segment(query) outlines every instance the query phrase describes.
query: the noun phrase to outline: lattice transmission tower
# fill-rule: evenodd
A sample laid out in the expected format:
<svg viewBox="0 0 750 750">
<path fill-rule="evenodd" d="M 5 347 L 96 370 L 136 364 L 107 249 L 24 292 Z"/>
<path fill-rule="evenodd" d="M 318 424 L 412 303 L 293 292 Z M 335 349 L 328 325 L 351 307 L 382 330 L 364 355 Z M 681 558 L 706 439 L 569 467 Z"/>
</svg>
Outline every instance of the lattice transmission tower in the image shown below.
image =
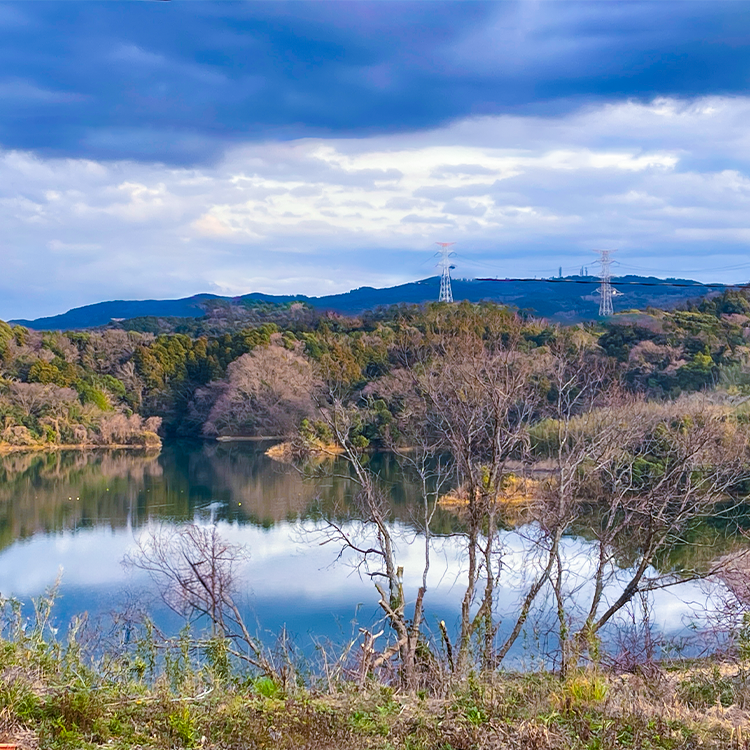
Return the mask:
<svg viewBox="0 0 750 750">
<path fill-rule="evenodd" d="M 453 254 L 448 249 L 456 243 L 452 243 L 436 242 L 439 247 L 440 245 L 442 258 L 439 265 L 442 269 L 439 301 L 444 302 L 453 303 L 453 298 L 451 284 L 450 271 L 452 267 L 449 257 Z"/>
<path fill-rule="evenodd" d="M 612 261 L 610 255 L 616 250 L 594 250 L 600 254 L 600 272 L 599 276 L 600 280 L 600 286 L 597 291 L 600 296 L 599 317 L 611 316 L 613 313 L 612 297 L 618 293 L 611 287 L 611 265 Z"/>
</svg>

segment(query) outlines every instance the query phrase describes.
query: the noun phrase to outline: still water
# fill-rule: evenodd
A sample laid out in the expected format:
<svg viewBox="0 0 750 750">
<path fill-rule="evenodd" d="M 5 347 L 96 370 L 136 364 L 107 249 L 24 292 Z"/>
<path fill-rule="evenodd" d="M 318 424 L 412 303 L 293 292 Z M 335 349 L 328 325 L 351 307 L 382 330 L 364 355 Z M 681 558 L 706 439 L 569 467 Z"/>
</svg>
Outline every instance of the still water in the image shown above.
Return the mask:
<svg viewBox="0 0 750 750">
<path fill-rule="evenodd" d="M 60 596 L 56 611 L 60 624 L 84 610 L 93 618 L 133 604 L 152 611 L 166 629 L 179 629 L 180 621 L 166 611 L 146 573 L 124 567 L 121 561 L 149 525 L 187 522 L 216 523 L 223 537 L 247 547 L 250 557 L 239 572 L 242 584 L 239 599 L 245 616 L 270 638 L 285 626 L 303 648 L 318 639 L 345 640 L 357 627 L 353 624 L 370 625 L 380 616 L 372 581 L 358 574 L 351 558 L 337 559 L 338 548 L 321 544 L 316 532 L 328 517 L 345 515 L 355 488 L 342 461 L 332 466 L 331 477 L 312 479 L 265 456 L 267 445 L 259 443 L 171 443 L 158 454 L 117 451 L 12 454 L 0 457 L 0 594 L 27 600 L 44 592 L 61 575 Z M 373 466 L 391 488 L 394 533 L 398 540 L 407 596 L 419 586 L 424 552 L 423 541 L 412 529 L 411 520 L 419 495 L 417 486 L 404 474 L 393 456 L 373 456 Z M 463 590 L 462 541 L 457 535 L 437 541 L 428 581 L 428 628 L 436 632 L 439 619 L 456 625 Z M 683 584 L 659 595 L 654 602 L 653 621 L 662 632 L 675 633 L 684 629 L 693 609 L 683 602 L 705 602 L 706 593 L 695 585 Z M 528 546 L 524 530 L 510 530 L 504 533 L 504 573 L 500 583 L 500 599 L 507 615 L 517 606 L 524 551 Z M 589 541 L 574 536 L 565 540 L 563 555 L 580 566 L 582 581 L 590 569 Z M 459 523 L 449 512 L 438 512 L 434 528 L 445 535 Z M 516 658 L 528 647 L 529 638 L 519 641 Z"/>
</svg>

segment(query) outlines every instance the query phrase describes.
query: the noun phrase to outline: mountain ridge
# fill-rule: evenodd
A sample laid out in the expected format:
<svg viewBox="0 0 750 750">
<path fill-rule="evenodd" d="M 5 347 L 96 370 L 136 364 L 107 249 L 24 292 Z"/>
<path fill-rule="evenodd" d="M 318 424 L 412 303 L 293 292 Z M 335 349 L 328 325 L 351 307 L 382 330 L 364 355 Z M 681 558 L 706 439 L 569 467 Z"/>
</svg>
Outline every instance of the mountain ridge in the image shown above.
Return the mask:
<svg viewBox="0 0 750 750">
<path fill-rule="evenodd" d="M 303 295 L 275 295 L 258 292 L 232 297 L 203 293 L 172 300 L 111 300 L 78 307 L 61 314 L 29 320 L 17 319 L 8 322 L 37 330 L 70 330 L 100 327 L 117 321 L 143 317 L 201 318 L 212 315 L 217 309 L 240 308 L 260 304 L 285 304 L 301 302 L 317 310 L 353 315 L 384 306 L 396 304 L 420 304 L 438 300 L 440 279 L 436 276 L 387 288 L 361 287 L 343 293 L 314 297 Z M 452 281 L 454 300 L 491 301 L 508 304 L 540 316 L 561 322 L 577 322 L 598 318 L 598 301 L 594 293 L 600 282 L 596 277 L 570 276 L 554 279 L 456 279 Z M 615 298 L 615 310 L 651 307 L 671 308 L 683 302 L 734 286 L 730 284 L 707 284 L 688 279 L 663 279 L 630 275 L 613 278 L 613 283 L 627 289 Z"/>
</svg>

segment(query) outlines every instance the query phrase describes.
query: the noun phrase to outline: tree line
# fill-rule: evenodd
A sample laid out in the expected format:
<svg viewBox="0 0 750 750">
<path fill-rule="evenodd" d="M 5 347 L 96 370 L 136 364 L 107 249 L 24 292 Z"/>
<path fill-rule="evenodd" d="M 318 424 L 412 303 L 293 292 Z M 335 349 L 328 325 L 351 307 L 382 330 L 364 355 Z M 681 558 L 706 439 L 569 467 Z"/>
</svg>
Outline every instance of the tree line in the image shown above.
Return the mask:
<svg viewBox="0 0 750 750">
<path fill-rule="evenodd" d="M 0 322 L 0 441 L 7 444 L 113 443 L 143 440 L 143 432 L 154 432 L 157 422 L 146 424 L 132 418 L 160 419 L 162 436 L 285 435 L 294 433 L 301 421 L 313 417 L 313 390 L 320 370 L 332 371 L 363 402 L 383 386 L 382 377 L 398 371 L 404 357 L 416 357 L 422 344 L 439 333 L 454 335 L 471 326 L 484 337 L 485 319 L 519 320 L 519 349 L 541 352 L 567 330 L 491 303 L 461 303 L 447 311 L 438 304 L 423 306 L 396 305 L 353 318 L 282 305 L 277 315 L 264 309 L 263 323 L 248 325 L 247 317 L 223 323 L 224 332 L 198 334 L 202 324 L 196 321 L 187 333 L 155 333 L 144 330 L 124 330 L 122 323 L 91 331 L 38 332 Z M 625 389 L 663 400 L 718 385 L 737 394 L 750 389 L 749 351 L 750 303 L 744 290 L 726 292 L 676 311 L 648 310 L 619 315 L 607 323 L 579 325 L 573 329 L 585 339 L 592 358 L 612 365 Z M 386 394 L 375 402 L 361 426 L 361 443 L 382 444 L 397 425 Z"/>
</svg>

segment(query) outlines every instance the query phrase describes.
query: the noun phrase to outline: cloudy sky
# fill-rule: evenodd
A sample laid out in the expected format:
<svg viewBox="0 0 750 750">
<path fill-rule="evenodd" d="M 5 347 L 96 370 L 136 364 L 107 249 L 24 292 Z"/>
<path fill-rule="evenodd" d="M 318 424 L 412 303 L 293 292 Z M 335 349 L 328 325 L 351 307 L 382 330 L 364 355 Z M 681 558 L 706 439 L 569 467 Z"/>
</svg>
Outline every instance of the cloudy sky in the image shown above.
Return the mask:
<svg viewBox="0 0 750 750">
<path fill-rule="evenodd" d="M 455 241 L 457 276 L 544 276 L 594 267 L 592 247 L 616 247 L 621 271 L 722 281 L 747 281 L 750 268 L 750 5 L 717 0 L 460 2 L 379 0 L 283 2 L 202 2 L 198 0 L 0 2 L 0 318 L 35 317 L 106 299 L 180 297 L 204 291 L 232 295 L 250 292 L 325 294 L 364 285 L 384 286 L 433 275 L 435 241 Z"/>
</svg>

